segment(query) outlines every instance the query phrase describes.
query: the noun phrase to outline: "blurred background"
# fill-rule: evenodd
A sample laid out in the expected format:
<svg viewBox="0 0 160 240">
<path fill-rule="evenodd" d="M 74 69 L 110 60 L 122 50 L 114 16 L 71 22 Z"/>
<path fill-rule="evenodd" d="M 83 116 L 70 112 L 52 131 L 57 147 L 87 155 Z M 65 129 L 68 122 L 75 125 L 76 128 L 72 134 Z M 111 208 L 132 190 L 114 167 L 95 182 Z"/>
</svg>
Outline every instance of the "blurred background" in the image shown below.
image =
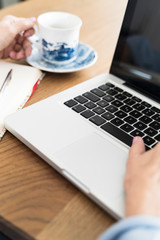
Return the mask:
<svg viewBox="0 0 160 240">
<path fill-rule="evenodd" d="M 0 8 L 4 8 L 10 5 L 12 5 L 19 2 L 23 1 L 25 0 L 0 0 Z"/>
</svg>

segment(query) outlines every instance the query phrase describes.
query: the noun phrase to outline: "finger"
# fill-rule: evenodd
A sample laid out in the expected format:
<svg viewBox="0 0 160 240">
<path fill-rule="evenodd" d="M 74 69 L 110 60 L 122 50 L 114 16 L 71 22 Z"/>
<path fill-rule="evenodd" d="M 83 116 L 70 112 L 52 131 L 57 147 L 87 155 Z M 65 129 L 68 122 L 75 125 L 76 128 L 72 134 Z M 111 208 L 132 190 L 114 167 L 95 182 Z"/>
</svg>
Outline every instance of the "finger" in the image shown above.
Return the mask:
<svg viewBox="0 0 160 240">
<path fill-rule="evenodd" d="M 14 40 L 10 45 L 9 44 L 7 48 L 5 48 L 2 52 L 1 50 L 1 54 L 0 58 L 4 58 L 2 59 L 8 58 L 10 53 L 14 48 L 16 41 Z"/>
<path fill-rule="evenodd" d="M 30 46 L 28 46 L 25 50 L 25 57 L 29 57 L 30 56 L 32 51 L 32 47 Z"/>
<path fill-rule="evenodd" d="M 1 58 L 5 59 L 8 58 L 9 53 L 8 50 L 5 49 L 3 52 L 3 57 Z"/>
<path fill-rule="evenodd" d="M 154 153 L 155 159 L 154 157 L 155 161 L 157 159 L 159 162 L 160 158 L 160 142 L 158 142 L 155 147 L 151 149 L 152 153 L 153 155 Z"/>
<path fill-rule="evenodd" d="M 12 45 L 11 43 L 8 47 L 3 50 L 3 58 L 5 59 L 9 57 L 10 50 L 11 52 L 13 48 L 12 49 Z"/>
<path fill-rule="evenodd" d="M 3 51 L 0 51 L 0 59 L 4 58 L 3 57 Z"/>
<path fill-rule="evenodd" d="M 22 35 L 18 34 L 17 34 L 16 38 L 16 42 L 22 45 L 24 40 L 24 37 Z"/>
<path fill-rule="evenodd" d="M 134 137 L 131 148 L 130 147 L 129 155 L 129 159 L 131 159 L 135 158 L 135 156 L 143 154 L 145 151 L 145 147 L 144 142 L 142 138 L 138 136 L 137 136 L 135 137 Z"/>
<path fill-rule="evenodd" d="M 12 59 L 16 59 L 16 52 L 15 51 L 11 51 L 9 54 L 9 57 Z"/>
<path fill-rule="evenodd" d="M 32 29 L 36 21 L 36 18 L 19 18 L 9 15 L 5 17 L 1 20 L 1 32 L 3 32 L 1 39 L 0 50 L 3 50 L 14 40 L 17 35 L 27 30 Z"/>
<path fill-rule="evenodd" d="M 25 31 L 23 34 L 24 37 L 28 37 L 32 36 L 35 32 L 34 28 L 32 28 L 30 29 Z"/>
<path fill-rule="evenodd" d="M 24 51 L 26 57 L 29 57 L 31 53 L 32 49 L 32 47 L 30 41 L 27 39 L 25 39 L 23 43 L 23 47 Z"/>
<path fill-rule="evenodd" d="M 4 59 L 8 58 L 9 54 L 9 50 L 8 49 L 6 50 L 5 48 L 3 55 L 3 59 Z"/>
<path fill-rule="evenodd" d="M 19 52 L 22 48 L 23 47 L 19 44 L 16 44 L 14 47 L 14 51 Z"/>
<path fill-rule="evenodd" d="M 32 17 L 34 18 L 17 18 L 17 22 L 16 20 L 15 23 L 13 27 L 14 27 L 16 32 L 18 33 L 22 31 L 26 31 L 27 30 L 33 28 L 34 25 L 36 21 L 36 18 Z"/>
<path fill-rule="evenodd" d="M 160 152 L 160 142 L 158 142 L 154 147 L 153 149 L 156 149 L 154 148 L 159 149 Z"/>
<path fill-rule="evenodd" d="M 19 51 L 18 53 L 14 51 L 11 51 L 9 55 L 10 57 L 11 58 L 15 60 L 19 60 L 25 58 L 24 50 Z"/>
<path fill-rule="evenodd" d="M 35 17 L 29 18 L 21 18 L 10 15 L 7 16 L 3 18 L 3 22 L 4 22 L 6 27 L 11 27 L 12 32 L 14 35 L 15 36 L 19 33 L 23 31 L 25 31 L 31 28 L 33 28 L 34 25 L 36 21 L 36 18 Z"/>
<path fill-rule="evenodd" d="M 24 50 L 21 50 L 21 51 L 17 53 L 16 58 L 18 60 L 26 58 L 25 57 L 25 55 Z"/>
</svg>

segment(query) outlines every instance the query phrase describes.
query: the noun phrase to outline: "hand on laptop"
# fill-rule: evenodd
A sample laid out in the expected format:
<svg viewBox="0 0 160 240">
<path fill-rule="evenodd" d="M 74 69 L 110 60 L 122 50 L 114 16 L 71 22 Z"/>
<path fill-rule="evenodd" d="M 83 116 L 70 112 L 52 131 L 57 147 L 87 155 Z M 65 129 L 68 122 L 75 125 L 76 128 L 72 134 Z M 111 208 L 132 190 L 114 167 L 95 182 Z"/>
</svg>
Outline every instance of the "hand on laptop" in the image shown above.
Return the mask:
<svg viewBox="0 0 160 240">
<path fill-rule="evenodd" d="M 129 158 L 127 164 L 127 169 L 125 179 L 126 201 L 126 217 L 143 214 L 144 215 L 150 215 L 160 217 L 160 204 L 159 206 L 160 200 L 160 143 L 157 144 L 153 149 L 146 152 L 145 149 L 144 143 L 141 137 L 135 137 L 129 153 Z"/>
<path fill-rule="evenodd" d="M 0 33 L 1 31 L 0 38 L 0 58 L 7 58 L 9 57 L 16 60 L 18 59 L 22 59 L 29 56 L 31 53 L 31 45 L 28 39 L 27 38 L 33 35 L 34 31 L 33 27 L 36 21 L 35 17 L 31 18 L 19 18 L 9 15 L 3 18 L 0 22 Z"/>
</svg>

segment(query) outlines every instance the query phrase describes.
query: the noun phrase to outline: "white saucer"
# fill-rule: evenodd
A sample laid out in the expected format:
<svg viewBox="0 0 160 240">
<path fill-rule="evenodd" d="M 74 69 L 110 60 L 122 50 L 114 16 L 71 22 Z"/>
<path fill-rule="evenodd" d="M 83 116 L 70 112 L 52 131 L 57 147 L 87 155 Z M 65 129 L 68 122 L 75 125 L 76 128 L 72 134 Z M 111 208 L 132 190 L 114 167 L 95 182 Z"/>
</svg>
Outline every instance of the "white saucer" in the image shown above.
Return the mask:
<svg viewBox="0 0 160 240">
<path fill-rule="evenodd" d="M 72 72 L 79 71 L 83 69 L 85 69 L 91 66 L 96 62 L 97 58 L 97 54 L 95 50 L 90 46 L 81 42 L 80 42 L 78 46 L 78 53 L 76 59 L 71 62 L 72 63 L 65 64 L 59 65 L 61 64 L 52 64 L 47 62 L 43 60 L 39 49 L 33 44 L 32 45 L 32 51 L 31 56 L 26 59 L 29 64 L 39 69 L 50 72 L 61 73 Z"/>
</svg>

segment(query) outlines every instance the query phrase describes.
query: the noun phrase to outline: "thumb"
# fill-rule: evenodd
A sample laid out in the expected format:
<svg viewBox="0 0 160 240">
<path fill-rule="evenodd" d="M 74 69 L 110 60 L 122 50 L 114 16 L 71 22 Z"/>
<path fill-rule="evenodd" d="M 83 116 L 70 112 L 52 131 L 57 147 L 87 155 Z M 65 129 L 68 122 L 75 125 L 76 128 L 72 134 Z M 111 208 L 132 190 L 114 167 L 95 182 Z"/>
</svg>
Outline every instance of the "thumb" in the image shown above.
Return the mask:
<svg viewBox="0 0 160 240">
<path fill-rule="evenodd" d="M 21 31 L 25 31 L 31 28 L 33 28 L 34 25 L 36 21 L 36 18 L 34 17 L 30 18 L 16 18 L 16 22 L 15 20 L 13 24 L 12 28 L 13 27 L 16 34 L 20 33 Z"/>
<path fill-rule="evenodd" d="M 14 33 L 14 37 L 15 36 L 22 31 L 28 30 L 29 29 L 33 27 L 36 21 L 36 18 L 35 17 L 29 18 L 21 18 L 10 15 L 5 16 L 2 20 L 2 25 L 6 26 L 6 28 L 10 28 L 12 31 L 10 32 Z"/>
<path fill-rule="evenodd" d="M 131 158 L 135 158 L 136 155 L 140 155 L 145 152 L 145 147 L 144 142 L 142 138 L 138 136 L 134 137 L 133 140 L 132 145 L 129 152 L 129 159 Z"/>
</svg>

